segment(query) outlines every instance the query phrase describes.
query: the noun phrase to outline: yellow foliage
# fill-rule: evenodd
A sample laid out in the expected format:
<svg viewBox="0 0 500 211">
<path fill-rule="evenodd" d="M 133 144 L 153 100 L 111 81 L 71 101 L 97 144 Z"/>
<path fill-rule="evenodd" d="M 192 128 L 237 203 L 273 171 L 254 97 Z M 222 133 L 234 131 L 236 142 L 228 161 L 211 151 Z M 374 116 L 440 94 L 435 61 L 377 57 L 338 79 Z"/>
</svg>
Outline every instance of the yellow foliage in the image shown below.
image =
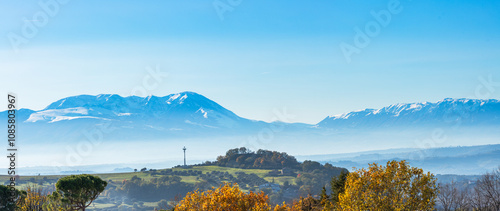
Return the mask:
<svg viewBox="0 0 500 211">
<path fill-rule="evenodd" d="M 290 207 L 287 206 L 285 202 L 284 201 L 282 205 L 276 205 L 273 210 L 274 211 L 286 211 L 290 210 Z"/>
<path fill-rule="evenodd" d="M 43 203 L 44 204 L 47 200 L 47 196 L 43 194 L 41 188 L 38 188 L 29 186 L 25 189 L 26 193 L 21 199 L 18 203 L 19 210 L 26 211 L 38 210 L 42 210 Z"/>
<path fill-rule="evenodd" d="M 327 208 L 322 205 L 320 200 L 318 199 L 313 198 L 312 196 L 305 197 L 307 198 L 302 197 L 297 201 L 294 200 L 294 201 L 291 207 L 288 208 L 287 211 L 321 211 L 326 210 L 324 211 L 329 211 L 332 209 Z"/>
<path fill-rule="evenodd" d="M 399 162 L 395 161 L 389 161 L 385 167 L 377 164 L 370 164 L 369 169 L 361 169 L 353 172 L 348 175 L 346 183 L 345 192 L 339 196 L 339 204 L 342 210 L 384 210 L 388 211 L 407 210 L 433 210 L 434 208 L 437 191 L 436 186 L 436 180 L 433 175 L 428 172 L 424 173 L 422 169 L 409 166 L 405 160 Z"/>
<path fill-rule="evenodd" d="M 184 199 L 175 207 L 175 211 L 190 211 L 192 210 L 209 211 L 268 211 L 272 210 L 277 211 L 285 211 L 289 209 L 285 203 L 282 205 L 276 205 L 273 210 L 269 204 L 268 196 L 262 192 L 258 193 L 250 192 L 246 194 L 240 190 L 237 184 L 225 183 L 218 188 L 202 192 L 197 190 L 193 192 L 188 193 Z"/>
</svg>

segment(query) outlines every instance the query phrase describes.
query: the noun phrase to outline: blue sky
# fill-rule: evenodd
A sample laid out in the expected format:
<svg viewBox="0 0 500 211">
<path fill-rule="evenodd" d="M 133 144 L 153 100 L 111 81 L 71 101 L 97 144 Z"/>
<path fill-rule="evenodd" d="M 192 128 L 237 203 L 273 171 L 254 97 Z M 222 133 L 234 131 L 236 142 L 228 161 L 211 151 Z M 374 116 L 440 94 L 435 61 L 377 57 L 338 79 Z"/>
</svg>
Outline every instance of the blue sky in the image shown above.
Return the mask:
<svg viewBox="0 0 500 211">
<path fill-rule="evenodd" d="M 274 118 L 273 110 L 286 108 L 296 122 L 316 123 L 329 115 L 367 108 L 378 108 L 400 102 L 438 101 L 447 98 L 480 98 L 475 93 L 481 83 L 479 78 L 492 77 L 493 81 L 500 81 L 500 1 L 359 1 L 347 0 L 289 1 L 242 0 L 239 5 L 232 5 L 226 0 L 218 1 L 232 8 L 224 13 L 222 21 L 212 0 L 196 1 L 102 1 L 92 0 L 67 2 L 45 21 L 32 17 L 45 13 L 39 3 L 56 1 L 12 1 L 0 0 L 0 70 L 2 74 L 0 81 L 2 93 L 12 91 L 18 94 L 22 108 L 41 109 L 60 98 L 82 94 L 116 93 L 125 96 L 142 83 L 142 79 L 148 74 L 146 67 L 159 65 L 161 70 L 168 73 L 168 77 L 147 93 L 160 96 L 183 91 L 195 91 L 208 97 L 243 117 L 268 121 Z M 370 42 L 347 60 L 340 47 L 341 43 L 355 45 L 356 27 L 365 33 L 366 27 L 372 23 L 379 24 L 379 32 L 370 38 Z M 12 34 L 23 36 L 22 28 L 30 24 L 39 24 L 36 33 L 14 51 L 10 40 Z M 385 27 L 376 21 L 371 12 L 389 11 L 389 5 L 399 3 L 400 13 L 393 14 Z M 490 93 L 489 98 L 500 98 L 500 87 L 495 87 Z"/>
</svg>

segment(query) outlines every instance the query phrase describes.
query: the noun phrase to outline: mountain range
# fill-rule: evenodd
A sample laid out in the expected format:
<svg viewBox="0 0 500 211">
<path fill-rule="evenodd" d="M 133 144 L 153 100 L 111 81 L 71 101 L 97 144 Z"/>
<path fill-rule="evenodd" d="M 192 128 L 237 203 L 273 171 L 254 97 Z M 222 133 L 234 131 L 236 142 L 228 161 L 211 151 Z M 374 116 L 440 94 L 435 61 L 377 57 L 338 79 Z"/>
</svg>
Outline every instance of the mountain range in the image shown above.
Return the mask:
<svg viewBox="0 0 500 211">
<path fill-rule="evenodd" d="M 484 100 L 472 99 L 455 99 L 447 98 L 436 103 L 425 102 L 421 103 L 403 103 L 392 105 L 379 109 L 368 109 L 342 114 L 330 116 L 317 124 L 321 127 L 357 127 L 361 126 L 380 127 L 409 126 L 421 126 L 425 125 L 438 126 L 445 124 L 461 124 L 473 126 L 496 125 L 500 124 L 500 102 L 495 99 Z"/>
<path fill-rule="evenodd" d="M 86 129 L 90 130 L 100 124 L 108 125 L 112 132 L 108 135 L 108 139 L 119 140 L 128 140 L 142 138 L 186 137 L 203 136 L 209 134 L 218 134 L 224 132 L 230 134 L 263 124 L 264 122 L 253 121 L 240 117 L 211 100 L 201 95 L 191 92 L 185 92 L 161 97 L 154 96 L 142 97 L 133 96 L 127 97 L 111 94 L 104 94 L 95 96 L 87 95 L 82 95 L 65 98 L 52 103 L 42 110 L 37 111 L 22 109 L 18 111 L 18 122 L 21 122 L 21 130 L 28 143 L 34 139 L 56 141 L 70 141 L 81 136 L 81 132 Z"/>
<path fill-rule="evenodd" d="M 182 92 L 161 97 L 156 96 L 140 97 L 134 96 L 124 97 L 112 94 L 90 95 L 81 95 L 64 98 L 52 103 L 42 110 L 20 109 L 17 114 L 19 143 L 27 155 L 37 158 L 54 154 L 51 160 L 69 160 L 68 156 L 74 154 L 70 149 L 81 147 L 86 140 L 99 139 L 99 146 L 93 146 L 91 152 L 81 153 L 90 158 L 96 158 L 95 163 L 100 162 L 110 150 L 116 150 L 113 156 L 115 162 L 133 161 L 145 157 L 158 160 L 166 159 L 167 156 L 178 158 L 177 151 L 186 145 L 199 160 L 208 159 L 223 153 L 229 148 L 245 146 L 254 150 L 259 148 L 285 151 L 291 154 L 304 155 L 342 153 L 395 148 L 424 148 L 472 145 L 497 144 L 500 133 L 500 101 L 493 99 L 484 100 L 476 99 L 445 99 L 434 103 L 430 102 L 397 104 L 377 109 L 368 109 L 330 116 L 315 124 L 255 121 L 241 117 L 202 95 L 192 92 Z M 7 111 L 2 111 L 0 115 L 1 124 L 6 124 Z M 87 163 L 82 157 L 82 163 Z"/>
<path fill-rule="evenodd" d="M 126 130 L 131 130 L 157 131 L 166 134 L 176 134 L 176 131 L 187 131 L 191 133 L 197 130 L 201 130 L 205 133 L 212 131 L 221 132 L 240 132 L 267 127 L 271 124 L 278 124 L 295 125 L 294 130 L 298 127 L 302 129 L 313 129 L 318 130 L 325 129 L 376 128 L 438 126 L 458 124 L 466 126 L 493 126 L 500 125 L 500 101 L 493 99 L 486 100 L 472 99 L 454 99 L 448 98 L 435 103 L 426 102 L 420 103 L 403 103 L 392 105 L 378 109 L 367 109 L 329 116 L 315 125 L 305 124 L 293 124 L 277 122 L 269 123 L 243 118 L 204 96 L 193 92 L 183 92 L 162 97 L 153 96 L 143 97 L 132 96 L 124 97 L 115 94 L 87 95 L 74 96 L 61 99 L 38 111 L 24 109 L 18 110 L 18 120 L 25 126 L 43 126 L 75 125 L 79 126 L 90 125 L 101 122 L 110 122 Z M 6 110 L 0 115 L 5 118 Z"/>
</svg>

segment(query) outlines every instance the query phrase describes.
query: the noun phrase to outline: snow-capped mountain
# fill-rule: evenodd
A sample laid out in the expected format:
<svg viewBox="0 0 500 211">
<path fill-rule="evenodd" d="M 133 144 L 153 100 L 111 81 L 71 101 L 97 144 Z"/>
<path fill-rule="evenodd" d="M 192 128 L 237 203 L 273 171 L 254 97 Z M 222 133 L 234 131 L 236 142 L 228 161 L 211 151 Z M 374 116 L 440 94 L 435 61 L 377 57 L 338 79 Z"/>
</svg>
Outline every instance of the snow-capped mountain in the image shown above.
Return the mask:
<svg viewBox="0 0 500 211">
<path fill-rule="evenodd" d="M 250 121 L 240 117 L 216 103 L 203 96 L 193 92 L 183 92 L 162 97 L 150 96 L 144 98 L 135 96 L 126 97 L 122 97 L 118 95 L 99 95 L 95 96 L 87 95 L 83 95 L 65 98 L 51 104 L 44 109 L 31 114 L 26 122 L 36 123 L 40 122 L 49 123 L 53 123 L 81 119 L 103 121 L 114 121 L 140 123 L 160 123 L 164 126 L 168 125 L 191 124 L 214 128 L 235 128 Z"/>
<path fill-rule="evenodd" d="M 436 103 L 425 102 L 421 103 L 396 104 L 379 109 L 368 109 L 330 116 L 321 121 L 317 126 L 325 128 L 364 127 L 409 127 L 455 125 L 479 126 L 488 125 L 500 125 L 500 101 L 493 99 L 488 100 L 468 99 L 452 99 L 448 98 Z"/>
<path fill-rule="evenodd" d="M 199 94 L 192 92 L 183 92 L 160 97 L 156 96 L 140 97 L 134 96 L 124 97 L 117 95 L 104 94 L 95 96 L 89 95 L 82 95 L 64 98 L 53 103 L 41 110 L 37 111 L 22 109 L 18 112 L 19 132 L 26 142 L 46 142 L 69 141 L 81 139 L 85 133 L 106 126 L 106 140 L 124 141 L 149 140 L 159 140 L 175 138 L 212 138 L 222 136 L 243 137 L 239 139 L 248 139 L 251 135 L 254 142 L 256 138 L 264 140 L 280 135 L 287 136 L 281 140 L 289 140 L 293 139 L 298 142 L 314 137 L 323 140 L 334 139 L 335 134 L 343 134 L 344 140 L 346 136 L 353 137 L 361 133 L 365 133 L 367 128 L 371 131 L 382 129 L 386 131 L 403 127 L 413 130 L 414 129 L 434 127 L 479 126 L 500 126 L 500 100 L 447 99 L 434 103 L 425 102 L 421 103 L 398 104 L 378 109 L 368 109 L 327 117 L 316 125 L 312 125 L 297 123 L 293 124 L 280 122 L 269 123 L 242 118 L 215 102 Z M 408 136 L 412 138 L 419 135 L 414 133 Z M 348 133 L 341 133 L 345 129 L 349 129 Z M 0 118 L 6 118 L 3 111 Z M 402 139 L 406 136 L 401 136 L 396 139 Z"/>
<path fill-rule="evenodd" d="M 110 132 L 106 134 L 108 139 L 117 140 L 158 139 L 176 137 L 188 137 L 220 135 L 231 135 L 243 133 L 266 123 L 258 121 L 249 120 L 238 116 L 215 102 L 203 96 L 193 92 L 184 92 L 161 97 L 156 96 L 140 97 L 134 96 L 124 97 L 117 95 L 104 94 L 95 96 L 89 95 L 82 95 L 69 97 L 56 101 L 42 110 L 36 111 L 25 109 L 18 111 L 18 122 L 21 122 L 20 129 L 24 138 L 29 142 L 42 140 L 59 141 L 66 141 L 81 138 L 84 131 L 94 129 L 104 125 L 110 128 Z"/>
<path fill-rule="evenodd" d="M 204 96 L 191 92 L 182 92 L 161 97 L 157 96 L 139 97 L 135 96 L 125 97 L 117 95 L 82 95 L 65 98 L 52 103 L 42 110 L 21 109 L 17 112 L 16 143 L 20 148 L 25 160 L 30 160 L 25 165 L 45 165 L 57 160 L 57 165 L 80 165 L 93 162 L 98 163 L 112 158 L 114 163 L 131 162 L 146 158 L 159 160 L 181 156 L 180 151 L 186 145 L 191 151 L 192 155 L 201 156 L 200 159 L 211 158 L 231 148 L 244 146 L 253 150 L 262 149 L 275 149 L 293 154 L 327 154 L 393 148 L 411 148 L 424 149 L 430 147 L 497 144 L 500 136 L 500 101 L 494 100 L 446 99 L 435 103 L 420 103 L 398 104 L 378 109 L 367 109 L 328 117 L 315 125 L 296 123 L 273 122 L 269 123 L 243 118 Z M 0 113 L 0 125 L 6 127 L 7 110 Z M 435 156 L 425 150 L 424 156 Z"/>
</svg>

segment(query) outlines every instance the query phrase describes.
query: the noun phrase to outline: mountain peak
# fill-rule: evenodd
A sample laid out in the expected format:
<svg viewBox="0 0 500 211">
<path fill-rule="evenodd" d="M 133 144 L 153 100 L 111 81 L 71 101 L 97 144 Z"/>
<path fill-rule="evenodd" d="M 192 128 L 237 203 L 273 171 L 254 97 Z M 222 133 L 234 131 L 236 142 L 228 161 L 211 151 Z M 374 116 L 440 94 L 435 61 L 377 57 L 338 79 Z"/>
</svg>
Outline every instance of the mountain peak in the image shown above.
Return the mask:
<svg viewBox="0 0 500 211">
<path fill-rule="evenodd" d="M 497 119 L 491 117 L 492 114 L 500 119 L 500 101 L 493 99 L 486 100 L 459 98 L 461 99 L 446 98 L 435 103 L 426 102 L 416 103 L 401 103 L 395 104 L 378 109 L 366 109 L 352 112 L 329 116 L 319 123 L 318 126 L 357 126 L 363 125 L 368 126 L 372 126 L 389 125 L 398 126 L 398 122 L 404 122 L 409 124 L 413 123 L 450 121 L 449 118 L 461 118 L 462 121 L 476 121 L 481 120 L 481 122 L 498 121 Z M 464 118 L 470 115 L 470 118 Z"/>
<path fill-rule="evenodd" d="M 86 94 L 67 97 L 59 100 L 49 105 L 42 110 L 59 109 L 64 109 L 69 108 L 102 105 L 114 103 L 124 103 L 125 101 L 136 102 L 144 102 L 144 104 L 149 104 L 154 101 L 162 101 L 164 97 L 168 99 L 164 102 L 171 101 L 172 101 L 180 97 L 181 102 L 187 98 L 192 97 L 198 100 L 209 100 L 209 99 L 195 92 L 187 91 L 168 95 L 162 97 L 151 95 L 145 97 L 135 96 L 130 96 L 124 97 L 117 94 L 108 94 L 88 95 Z"/>
<path fill-rule="evenodd" d="M 133 96 L 123 97 L 117 94 L 81 95 L 64 98 L 57 101 L 51 104 L 41 111 L 35 111 L 30 115 L 29 122 L 47 121 L 51 123 L 63 120 L 84 119 L 99 120 L 136 121 L 151 121 L 168 122 L 168 124 L 181 123 L 189 122 L 189 124 L 195 124 L 213 127 L 217 127 L 221 125 L 232 125 L 241 120 L 244 122 L 247 120 L 240 117 L 211 100 L 195 92 L 181 92 L 160 97 L 153 95 L 145 97 Z"/>
</svg>

